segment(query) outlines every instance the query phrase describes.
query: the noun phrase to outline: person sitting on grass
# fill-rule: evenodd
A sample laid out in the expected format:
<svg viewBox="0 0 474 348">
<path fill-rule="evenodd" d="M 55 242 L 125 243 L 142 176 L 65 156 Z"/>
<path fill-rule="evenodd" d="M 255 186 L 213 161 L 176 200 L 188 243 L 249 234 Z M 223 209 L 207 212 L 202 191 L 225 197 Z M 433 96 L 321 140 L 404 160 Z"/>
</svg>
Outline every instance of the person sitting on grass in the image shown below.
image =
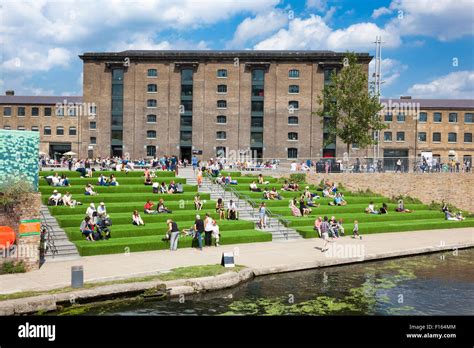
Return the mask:
<svg viewBox="0 0 474 348">
<path fill-rule="evenodd" d="M 147 200 L 146 204 L 144 206 L 144 213 L 147 214 L 157 214 L 157 211 L 153 209 L 154 205 L 154 204 L 151 200 Z"/>
<path fill-rule="evenodd" d="M 99 194 L 94 191 L 94 186 L 92 184 L 88 183 L 85 187 L 85 195 L 91 195 L 89 196 L 97 195 Z"/>
<path fill-rule="evenodd" d="M 258 177 L 258 183 L 262 185 L 267 185 L 271 182 L 267 181 L 269 180 L 265 181 L 262 174 L 259 174 Z"/>
<path fill-rule="evenodd" d="M 366 213 L 371 214 L 379 214 L 379 213 L 376 209 L 375 211 L 375 206 L 372 200 L 369 204 L 369 205 L 365 210 Z"/>
<path fill-rule="evenodd" d="M 333 197 L 335 196 L 331 193 L 333 192 L 328 189 L 330 188 L 325 187 L 322 192 L 323 197 L 335 198 Z"/>
<path fill-rule="evenodd" d="M 66 192 L 63 197 L 62 199 L 65 206 L 74 207 L 77 205 L 82 205 L 82 203 L 72 199 L 72 195 L 68 192 Z"/>
<path fill-rule="evenodd" d="M 172 211 L 167 208 L 164 204 L 164 200 L 162 199 L 160 199 L 158 203 L 157 210 L 157 212 L 158 214 L 163 213 L 172 213 Z"/>
<path fill-rule="evenodd" d="M 119 186 L 119 184 L 114 174 L 111 174 L 109 180 L 109 186 Z"/>
<path fill-rule="evenodd" d="M 160 191 L 160 186 L 158 182 L 154 182 L 152 185 L 152 192 L 153 194 L 157 194 L 162 191 Z"/>
<path fill-rule="evenodd" d="M 319 217 L 315 220 L 314 225 L 314 230 L 318 232 L 319 237 L 321 237 L 321 231 L 322 217 Z"/>
<path fill-rule="evenodd" d="M 176 191 L 176 185 L 173 179 L 170 183 L 170 185 L 168 187 L 168 193 L 170 194 L 174 194 Z"/>
<path fill-rule="evenodd" d="M 132 224 L 138 226 L 143 225 L 143 226 L 145 225 L 139 213 L 138 214 L 138 210 L 134 210 L 133 214 L 132 215 Z"/>
<path fill-rule="evenodd" d="M 52 194 L 49 198 L 48 201 L 48 205 L 51 206 L 56 206 L 61 205 L 63 204 L 62 195 L 56 190 L 54 190 Z"/>
<path fill-rule="evenodd" d="M 255 192 L 261 192 L 263 191 L 259 188 L 258 187 L 255 181 L 253 181 L 249 186 L 250 191 Z"/>
<path fill-rule="evenodd" d="M 95 205 L 94 203 L 90 203 L 90 204 L 86 211 L 86 215 L 87 215 L 92 219 L 94 211 L 95 213 L 96 211 Z"/>
<path fill-rule="evenodd" d="M 290 201 L 289 209 L 290 207 L 291 211 L 291 212 L 293 216 L 298 217 L 302 216 L 301 213 L 300 209 L 298 208 L 296 204 L 297 204 L 296 198 L 295 198 Z"/>
<path fill-rule="evenodd" d="M 177 183 L 176 185 L 176 189 L 174 193 L 184 193 L 184 188 L 182 183 Z"/>
<path fill-rule="evenodd" d="M 414 212 L 410 210 L 405 208 L 404 205 L 403 201 L 401 198 L 398 202 L 398 207 L 394 210 L 398 212 L 409 213 Z"/>
<path fill-rule="evenodd" d="M 227 207 L 227 219 L 230 220 L 237 220 L 237 208 L 235 202 L 232 201 L 234 200 L 230 200 Z"/>
<path fill-rule="evenodd" d="M 337 186 L 335 182 L 330 186 L 329 191 L 330 189 L 330 193 L 331 192 L 334 194 L 336 194 L 337 190 Z"/>
<path fill-rule="evenodd" d="M 341 193 L 336 193 L 335 197 L 334 198 L 334 204 L 337 206 L 345 206 L 347 203 L 344 199 Z"/>
<path fill-rule="evenodd" d="M 153 183 L 151 175 L 148 173 L 149 174 L 145 175 L 144 180 L 144 185 L 153 185 Z"/>
<path fill-rule="evenodd" d="M 216 203 L 216 214 L 217 212 L 219 214 L 219 218 L 220 220 L 225 219 L 225 212 L 224 203 L 222 198 L 218 198 L 217 202 Z"/>
<path fill-rule="evenodd" d="M 202 203 L 199 193 L 197 193 L 194 198 L 195 211 L 196 210 L 202 210 L 203 205 L 203 201 Z"/>
<path fill-rule="evenodd" d="M 273 187 L 269 193 L 269 195 L 270 199 L 275 200 L 275 199 L 280 200 L 282 200 L 282 198 L 278 192 L 277 191 L 275 187 Z"/>
<path fill-rule="evenodd" d="M 298 191 L 299 189 L 299 185 L 296 183 L 292 181 L 291 183 L 290 181 L 289 188 L 293 191 Z"/>
<path fill-rule="evenodd" d="M 98 185 L 101 186 L 108 186 L 108 181 L 106 177 L 102 174 L 100 174 L 100 176 L 98 178 Z"/>
<path fill-rule="evenodd" d="M 451 213 L 448 209 L 445 213 L 445 219 L 451 221 L 461 221 L 465 219 L 462 215 L 462 212 L 460 212 L 456 214 Z"/>
<path fill-rule="evenodd" d="M 263 192 L 263 199 L 269 200 L 271 199 L 270 196 L 270 192 L 268 188 L 269 187 L 266 187 Z"/>
<path fill-rule="evenodd" d="M 69 182 L 69 180 L 65 174 L 62 174 L 60 180 L 60 186 L 71 186 Z"/>
<path fill-rule="evenodd" d="M 164 194 L 168 193 L 168 186 L 164 183 L 166 182 L 162 182 L 160 186 L 160 193 Z"/>
<path fill-rule="evenodd" d="M 100 218 L 105 217 L 107 216 L 106 207 L 104 202 L 100 202 L 99 207 L 98 205 L 97 211 L 98 215 Z"/>
<path fill-rule="evenodd" d="M 287 180 L 285 180 L 283 186 L 282 184 L 282 188 L 281 189 L 285 191 L 292 191 L 289 186 L 289 184 Z"/>
<path fill-rule="evenodd" d="M 94 241 L 93 234 L 93 232 L 94 228 L 90 222 L 90 217 L 88 216 L 87 215 L 81 223 L 80 228 L 81 234 L 85 236 L 86 238 L 86 240 L 93 241 Z"/>
<path fill-rule="evenodd" d="M 306 201 L 308 206 L 311 207 L 316 207 L 316 208 L 320 206 L 319 202 L 317 205 L 314 201 L 314 197 L 308 197 Z M 304 195 L 303 196 L 304 198 Z"/>
<path fill-rule="evenodd" d="M 354 222 L 353 233 L 352 239 L 353 238 L 357 237 L 356 236 L 360 238 L 361 240 L 362 238 L 362 237 L 359 233 L 358 220 L 355 220 Z"/>
<path fill-rule="evenodd" d="M 55 172 L 54 176 L 50 177 L 50 185 L 53 186 L 60 186 L 60 178 L 57 172 L 56 174 Z"/>
<path fill-rule="evenodd" d="M 381 208 L 379 210 L 379 214 L 388 214 L 388 207 L 386 203 L 383 203 Z"/>
</svg>

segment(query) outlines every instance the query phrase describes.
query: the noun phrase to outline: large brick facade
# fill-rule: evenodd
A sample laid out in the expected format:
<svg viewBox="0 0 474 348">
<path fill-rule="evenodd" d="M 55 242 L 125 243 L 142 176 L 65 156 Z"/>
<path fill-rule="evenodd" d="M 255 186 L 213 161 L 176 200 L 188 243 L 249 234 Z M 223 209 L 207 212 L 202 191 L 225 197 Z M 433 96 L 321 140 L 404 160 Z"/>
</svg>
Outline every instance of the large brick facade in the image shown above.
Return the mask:
<svg viewBox="0 0 474 348">
<path fill-rule="evenodd" d="M 81 144 L 79 151 L 81 158 L 88 155 L 106 157 L 111 155 L 112 69 L 124 69 L 123 86 L 123 141 L 122 154 L 134 159 L 147 157 L 146 146 L 156 146 L 156 155 L 171 154 L 180 156 L 180 135 L 181 69 L 193 67 L 192 111 L 192 150 L 202 150 L 202 158 L 216 157 L 216 147 L 225 147 L 236 152 L 247 150 L 251 147 L 251 131 L 252 69 L 264 69 L 264 104 L 262 157 L 267 158 L 288 158 L 288 148 L 297 148 L 298 158 L 319 158 L 323 151 L 323 132 L 319 117 L 313 114 L 320 108 L 316 101 L 324 85 L 324 69 L 340 68 L 345 54 L 325 51 L 193 51 L 127 51 L 118 53 L 86 53 L 80 56 L 84 63 L 84 102 L 97 104 L 96 130 L 89 130 L 90 119 L 81 118 Z M 372 57 L 367 54 L 358 54 L 359 60 L 366 68 Z M 288 108 L 289 101 L 297 101 L 300 107 L 291 112 Z M 157 99 L 157 108 L 147 108 L 147 99 Z M 288 116 L 298 116 L 298 125 L 289 124 Z M 289 85 L 299 85 L 299 93 L 289 93 Z M 222 109 L 217 107 L 217 100 L 225 100 L 228 108 Z M 227 123 L 216 123 L 217 115 L 227 116 Z M 157 69 L 157 77 L 148 77 L 147 69 Z M 157 84 L 157 92 L 148 92 L 147 84 Z M 227 93 L 218 93 L 217 85 L 227 85 Z M 227 69 L 227 77 L 219 77 L 216 72 L 220 69 Z M 156 123 L 146 123 L 149 114 L 156 115 Z M 226 131 L 226 139 L 217 139 L 217 131 Z M 289 77 L 289 70 L 299 70 L 299 77 Z M 298 140 L 289 140 L 289 132 L 298 133 Z M 147 138 L 147 131 L 156 131 L 156 138 Z M 96 138 L 96 144 L 91 143 L 92 138 Z M 338 144 L 338 148 L 345 148 L 342 144 Z"/>
</svg>

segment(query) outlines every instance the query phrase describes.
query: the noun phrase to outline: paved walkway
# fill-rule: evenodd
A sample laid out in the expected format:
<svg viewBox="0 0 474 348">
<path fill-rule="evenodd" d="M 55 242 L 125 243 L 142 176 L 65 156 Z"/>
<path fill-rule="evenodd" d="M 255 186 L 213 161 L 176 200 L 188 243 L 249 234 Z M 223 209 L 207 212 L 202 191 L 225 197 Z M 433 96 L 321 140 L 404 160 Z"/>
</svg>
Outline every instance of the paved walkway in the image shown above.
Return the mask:
<svg viewBox="0 0 474 348">
<path fill-rule="evenodd" d="M 83 265 L 85 282 L 114 280 L 155 274 L 177 267 L 196 265 L 219 264 L 223 252 L 236 252 L 236 264 L 245 265 L 266 273 L 271 268 L 277 271 L 310 268 L 331 264 L 345 263 L 349 261 L 344 253 L 363 253 L 363 258 L 367 260 L 400 255 L 405 255 L 458 247 L 474 246 L 474 228 L 462 228 L 458 229 L 375 234 L 363 236 L 363 240 L 345 237 L 331 243 L 329 251 L 322 253 L 320 249 L 324 242 L 320 239 L 297 240 L 284 243 L 258 243 L 211 247 L 202 251 L 187 248 L 172 252 L 168 250 L 84 257 L 78 260 L 47 263 L 39 270 L 23 274 L 0 275 L 0 294 L 34 290 L 46 290 L 70 285 L 71 275 L 71 266 Z"/>
</svg>

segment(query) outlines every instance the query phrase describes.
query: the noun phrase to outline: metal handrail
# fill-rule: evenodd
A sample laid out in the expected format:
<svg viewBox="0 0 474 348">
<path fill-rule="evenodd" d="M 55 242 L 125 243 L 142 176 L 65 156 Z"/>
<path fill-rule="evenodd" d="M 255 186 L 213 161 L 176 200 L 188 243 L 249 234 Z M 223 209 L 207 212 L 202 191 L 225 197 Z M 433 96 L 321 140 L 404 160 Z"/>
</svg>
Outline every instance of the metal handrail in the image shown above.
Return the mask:
<svg viewBox="0 0 474 348">
<path fill-rule="evenodd" d="M 41 223 L 41 232 L 45 231 L 44 235 L 42 232 L 42 237 L 44 237 L 43 243 L 45 243 L 44 254 L 49 250 L 51 251 L 53 257 L 55 256 L 54 255 L 58 253 L 57 247 L 55 245 L 55 235 L 54 230 L 50 225 L 46 223 L 46 218 L 45 214 L 41 211 L 42 220 Z"/>
</svg>

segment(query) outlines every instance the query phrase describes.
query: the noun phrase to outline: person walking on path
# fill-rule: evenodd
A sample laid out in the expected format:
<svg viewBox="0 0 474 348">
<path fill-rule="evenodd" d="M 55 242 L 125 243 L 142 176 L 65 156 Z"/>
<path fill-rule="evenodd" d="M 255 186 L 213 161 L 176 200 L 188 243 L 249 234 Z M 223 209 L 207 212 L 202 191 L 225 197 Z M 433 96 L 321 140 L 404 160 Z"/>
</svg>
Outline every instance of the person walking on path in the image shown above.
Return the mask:
<svg viewBox="0 0 474 348">
<path fill-rule="evenodd" d="M 211 246 L 212 244 L 212 234 L 214 227 L 214 220 L 210 217 L 209 213 L 206 213 L 206 217 L 204 221 L 205 229 L 205 246 Z"/>
<path fill-rule="evenodd" d="M 205 231 L 204 226 L 204 222 L 201 218 L 200 215 L 196 215 L 195 226 L 194 224 L 194 229 L 196 232 L 195 238 L 197 239 L 199 249 L 202 251 L 202 235 L 204 232 Z"/>
<path fill-rule="evenodd" d="M 266 203 L 262 202 L 259 208 L 259 227 L 262 229 L 266 228 L 266 209 L 265 204 Z"/>
<path fill-rule="evenodd" d="M 396 163 L 396 167 L 395 172 L 396 174 L 399 170 L 401 174 L 402 170 L 402 163 L 400 158 L 399 158 Z"/>
<path fill-rule="evenodd" d="M 321 252 L 324 252 L 328 250 L 327 246 L 329 242 L 329 230 L 330 226 L 328 221 L 328 217 L 326 216 L 325 216 L 323 221 L 320 226 L 321 231 L 321 235 L 324 241 L 324 244 L 322 250 L 321 248 Z"/>
<path fill-rule="evenodd" d="M 197 183 L 198 187 L 201 187 L 202 185 L 203 179 L 203 175 L 202 171 L 198 169 L 197 178 Z"/>
<path fill-rule="evenodd" d="M 168 219 L 167 221 L 168 227 L 168 233 L 170 236 L 170 250 L 173 251 L 177 250 L 178 244 L 179 234 L 179 230 L 177 224 L 172 219 Z"/>
<path fill-rule="evenodd" d="M 358 225 L 358 221 L 356 220 L 354 221 L 353 234 L 353 238 L 357 237 L 356 236 L 360 238 L 361 240 L 362 238 L 362 236 L 360 236 L 359 231 Z"/>
</svg>

